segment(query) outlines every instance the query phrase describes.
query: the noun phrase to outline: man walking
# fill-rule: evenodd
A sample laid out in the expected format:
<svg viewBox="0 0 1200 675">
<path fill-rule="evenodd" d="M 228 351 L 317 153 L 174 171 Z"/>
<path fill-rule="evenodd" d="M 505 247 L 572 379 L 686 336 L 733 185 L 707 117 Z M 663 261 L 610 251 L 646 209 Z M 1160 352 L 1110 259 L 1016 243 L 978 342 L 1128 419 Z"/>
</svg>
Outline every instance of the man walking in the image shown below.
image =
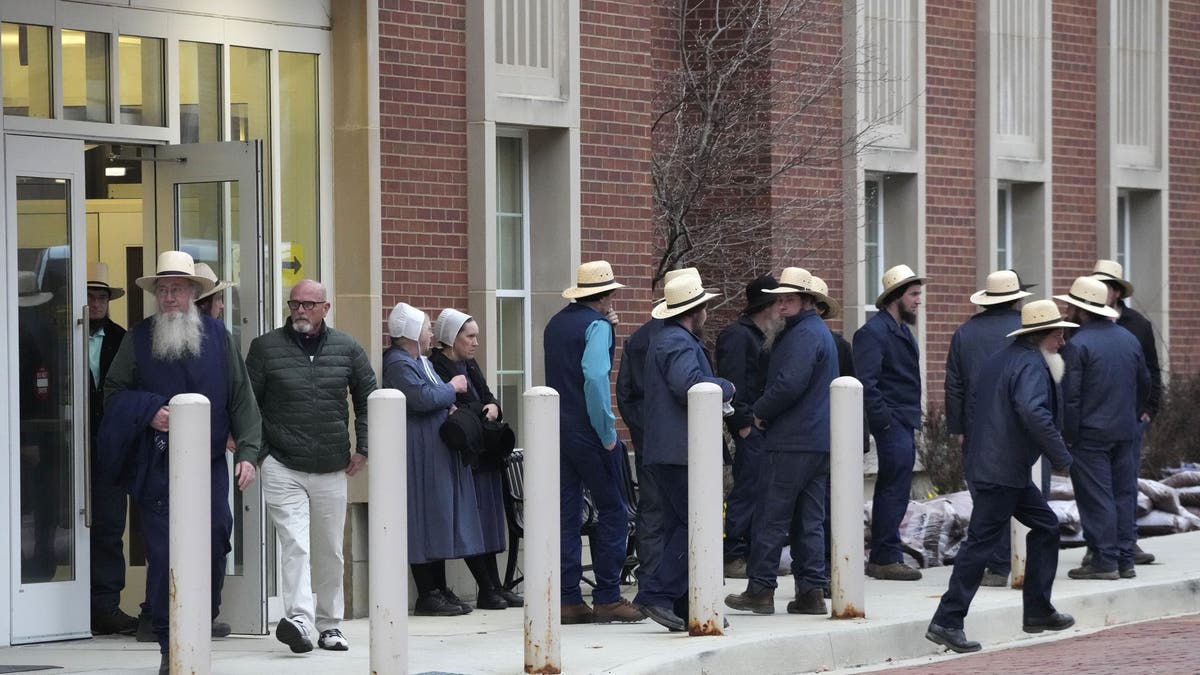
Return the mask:
<svg viewBox="0 0 1200 675">
<path fill-rule="evenodd" d="M 109 318 L 109 302 L 125 295 L 124 289 L 110 286 L 107 264 L 94 261 L 88 265 L 87 288 L 89 322 L 88 359 L 90 418 L 90 437 L 92 501 L 92 526 L 90 532 L 91 585 L 91 627 L 94 635 L 129 634 L 137 629 L 137 619 L 120 610 L 120 597 L 125 585 L 126 563 L 123 550 L 123 542 L 129 499 L 122 489 L 103 475 L 98 460 L 98 436 L 104 408 L 104 384 L 108 371 L 126 333 L 125 329 Z"/>
<path fill-rule="evenodd" d="M 1054 297 L 1068 304 L 1068 319 L 1080 324 L 1064 351 L 1067 372 L 1064 382 L 1064 436 L 1074 459 L 1071 476 L 1090 561 L 1068 572 L 1072 579 L 1112 579 L 1136 577 L 1134 554 L 1138 458 L 1136 446 L 1139 428 L 1138 412 L 1145 407 L 1151 382 L 1140 344 L 1133 335 L 1113 322 L 1117 312 L 1107 305 L 1108 293 L 1104 283 L 1091 276 L 1076 278 L 1068 294 Z"/>
<path fill-rule="evenodd" d="M 979 380 L 989 385 L 977 388 L 970 416 L 974 429 L 971 451 L 965 457 L 967 479 L 973 487 L 974 505 L 967 536 L 957 556 L 948 587 L 927 630 L 926 639 L 958 652 L 979 651 L 980 643 L 966 639 L 962 624 L 982 580 L 988 560 L 1013 517 L 1031 529 L 1027 537 L 1028 558 L 1023 589 L 1023 630 L 1030 633 L 1067 629 L 1075 623 L 1072 616 L 1057 611 L 1051 602 L 1051 591 L 1058 558 L 1058 521 L 1038 486 L 1031 480 L 1030 469 L 1043 454 L 1056 470 L 1065 470 L 1072 463 L 1058 428 L 1057 379 L 1062 378 L 1061 358 L 1056 354 L 1062 345 L 1064 328 L 1077 326 L 1064 320 L 1052 299 L 1028 303 L 1021 313 L 1021 327 L 1007 335 L 1016 341 L 986 360 L 978 371 Z"/>
<path fill-rule="evenodd" d="M 764 451 L 763 433 L 753 425 L 753 406 L 762 394 L 768 353 L 765 346 L 769 332 L 772 338 L 782 328 L 776 302 L 780 296 L 767 292 L 778 287 L 778 282 L 769 273 L 751 281 L 745 288 L 746 305 L 738 319 L 719 334 L 716 345 L 717 372 L 737 387 L 733 402 L 734 413 L 726 418 L 726 425 L 734 440 L 733 483 L 726 500 L 724 539 L 724 577 L 729 578 L 745 578 L 751 542 L 753 516 L 758 495 L 757 483 Z"/>
<path fill-rule="evenodd" d="M 628 461 L 617 437 L 612 409 L 609 380 L 614 352 L 613 328 L 607 316 L 612 309 L 612 293 L 624 285 L 616 282 L 607 261 L 594 261 L 579 265 L 576 285 L 563 291 L 563 297 L 572 301 L 549 320 L 544 331 L 545 384 L 558 392 L 560 405 L 560 534 L 562 576 L 561 599 L 561 619 L 563 624 L 627 622 L 641 621 L 645 616 L 620 595 L 619 579 L 627 548 L 627 511 L 621 488 L 622 472 L 618 462 Z M 594 610 L 583 601 L 579 586 L 582 576 L 581 524 L 584 486 L 589 489 L 598 512 L 598 524 L 592 556 L 595 585 L 593 592 Z"/>
<path fill-rule="evenodd" d="M 749 581 L 744 593 L 727 596 L 725 603 L 732 608 L 763 614 L 773 614 L 776 579 L 782 547 L 790 534 L 795 597 L 786 607 L 789 614 L 826 614 L 823 591 L 829 583 L 825 561 L 824 523 L 829 471 L 830 431 L 829 386 L 838 375 L 836 347 L 831 333 L 818 314 L 808 271 L 790 266 L 781 273 L 778 287 L 765 292 L 780 295 L 779 312 L 787 320 L 771 353 L 763 394 L 753 406 L 754 425 L 765 433 L 765 454 L 747 574 Z"/>
<path fill-rule="evenodd" d="M 660 561 L 641 579 L 635 605 L 649 618 L 672 631 L 684 631 L 688 614 L 688 391 L 696 383 L 707 382 L 719 385 L 726 402 L 734 396 L 734 386 L 726 380 L 714 377 L 702 344 L 703 327 L 707 318 L 706 305 L 716 294 L 706 292 L 698 275 L 682 275 L 665 285 L 665 300 L 653 309 L 652 316 L 666 322 L 652 343 L 645 367 L 645 414 L 655 422 L 645 428 L 647 444 L 643 459 L 643 472 L 653 476 L 652 483 L 661 514 L 660 537 L 662 549 Z"/>
<path fill-rule="evenodd" d="M 288 304 L 290 315 L 284 326 L 253 340 L 246 361 L 251 385 L 262 413 L 265 456 L 261 466 L 262 488 L 267 508 L 279 536 L 282 573 L 279 584 L 285 612 L 276 629 L 276 637 L 296 653 L 312 651 L 314 634 L 321 649 L 345 652 L 350 645 L 340 629 L 344 611 L 343 574 L 343 534 L 347 503 L 347 476 L 354 476 L 367 462 L 367 421 L 368 397 L 376 388 L 376 379 L 365 351 L 350 335 L 330 327 L 325 319 L 331 307 L 324 285 L 305 278 L 292 287 Z M 354 404 L 356 453 L 349 450 L 347 391 Z"/>
<path fill-rule="evenodd" d="M 983 309 L 961 324 L 953 335 L 947 357 L 944 383 L 945 405 L 948 433 L 958 437 L 964 456 L 968 451 L 971 426 L 967 413 L 967 404 L 973 392 L 978 370 L 987 359 L 1012 342 L 1009 334 L 1021 327 L 1021 315 L 1016 308 L 1021 299 L 1031 295 L 1021 285 L 1017 274 L 1010 270 L 999 270 L 988 275 L 985 288 L 970 295 L 970 301 Z M 993 587 L 1005 586 L 1011 569 L 1010 532 L 1003 531 L 983 576 L 982 585 Z"/>
<path fill-rule="evenodd" d="M 915 431 L 921 424 L 921 380 L 918 345 L 909 327 L 916 324 L 925 279 L 916 275 L 907 265 L 898 265 L 886 271 L 882 279 L 884 288 L 875 303 L 879 311 L 855 333 L 853 341 L 855 368 L 863 387 L 864 405 L 871 433 L 875 439 L 878 458 L 878 470 L 872 505 L 870 544 L 867 575 L 878 579 L 910 581 L 922 578 L 920 571 L 904 564 L 900 547 L 899 528 L 907 509 L 910 497 L 912 469 L 915 461 Z"/>
<path fill-rule="evenodd" d="M 136 279 L 137 286 L 155 295 L 157 314 L 133 327 L 125 337 L 108 371 L 105 387 L 105 412 L 99 439 L 102 465 L 125 486 L 140 510 L 147 560 L 147 597 L 151 618 L 163 656 L 159 671 L 166 673 L 168 641 L 168 564 L 168 433 L 170 426 L 168 401 L 178 393 L 197 393 L 210 401 L 210 437 L 212 618 L 218 615 L 233 522 L 228 501 L 229 476 L 225 458 L 227 437 L 236 442 L 234 475 L 242 491 L 255 479 L 255 465 L 261 445 L 261 419 L 237 345 L 222 323 L 200 314 L 194 303 L 198 296 L 211 288 L 211 281 L 195 274 L 193 258 L 182 251 L 166 251 L 158 257 L 156 274 Z"/>
</svg>

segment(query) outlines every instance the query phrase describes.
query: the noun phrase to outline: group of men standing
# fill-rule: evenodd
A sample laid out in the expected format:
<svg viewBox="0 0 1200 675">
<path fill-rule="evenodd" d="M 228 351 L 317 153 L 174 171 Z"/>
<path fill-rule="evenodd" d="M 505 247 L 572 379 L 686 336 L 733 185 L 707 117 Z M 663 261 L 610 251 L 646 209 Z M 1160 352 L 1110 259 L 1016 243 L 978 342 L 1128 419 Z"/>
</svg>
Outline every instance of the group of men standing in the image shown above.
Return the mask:
<svg viewBox="0 0 1200 675">
<path fill-rule="evenodd" d="M 854 334 L 852 346 L 825 324 L 841 310 L 823 280 L 795 266 L 747 284 L 745 310 L 718 338 L 715 363 L 702 342 L 710 299 L 695 268 L 671 271 L 648 320 L 627 339 L 617 380 L 618 407 L 632 435 L 639 488 L 637 520 L 638 596 L 626 607 L 617 586 L 626 531 L 616 434 L 607 385 L 614 349 L 610 294 L 619 287 L 606 261 L 581 265 L 578 284 L 563 294 L 573 301 L 546 326 L 547 382 L 565 397 L 561 411 L 563 472 L 562 505 L 563 623 L 653 620 L 672 630 L 684 630 L 687 614 L 686 485 L 687 389 L 701 381 L 720 385 L 735 449 L 725 522 L 725 576 L 748 578 L 746 590 L 725 598 L 730 608 L 772 614 L 782 546 L 790 543 L 795 591 L 788 613 L 825 614 L 828 594 L 829 384 L 839 375 L 855 375 L 863 384 L 866 423 L 880 463 L 872 503 L 867 575 L 881 580 L 916 581 L 922 573 L 902 560 L 899 529 L 909 504 L 917 428 L 922 426 L 920 356 L 913 330 L 926 279 L 904 264 L 886 270 L 874 315 Z M 1134 577 L 1133 565 L 1154 559 L 1137 548 L 1134 515 L 1141 437 L 1161 398 L 1156 352 L 1150 323 L 1123 302 L 1133 291 L 1116 262 L 1099 261 L 1092 275 L 1077 279 L 1068 293 L 1054 297 L 1068 308 L 1063 316 L 1052 299 L 1019 305 L 1030 294 L 1012 270 L 996 271 L 970 300 L 983 309 L 956 331 L 946 365 L 946 401 L 949 430 L 961 440 L 975 514 L 948 590 L 926 637 L 956 650 L 979 648 L 962 634 L 962 619 L 979 585 L 1005 585 L 1009 571 L 1008 521 L 1014 516 L 1031 528 L 1024 598 L 1026 631 L 1060 630 L 1074 623 L 1049 602 L 1057 557 L 1057 522 L 1029 471 L 1040 456 L 1054 469 L 1071 471 L 1089 552 L 1072 579 L 1112 579 Z M 583 602 L 578 588 L 580 508 L 584 484 L 591 490 L 599 513 L 599 552 L 593 551 L 596 611 Z"/>
</svg>

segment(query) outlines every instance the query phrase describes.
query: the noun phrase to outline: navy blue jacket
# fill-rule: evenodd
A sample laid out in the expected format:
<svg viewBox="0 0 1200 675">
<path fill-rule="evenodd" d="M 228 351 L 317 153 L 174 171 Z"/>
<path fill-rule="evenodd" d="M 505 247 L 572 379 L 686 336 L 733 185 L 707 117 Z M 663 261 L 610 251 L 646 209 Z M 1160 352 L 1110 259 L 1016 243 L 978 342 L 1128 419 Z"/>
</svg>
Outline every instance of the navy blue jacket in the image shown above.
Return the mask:
<svg viewBox="0 0 1200 675">
<path fill-rule="evenodd" d="M 1108 320 L 1096 319 L 1083 324 L 1075 331 L 1062 351 L 1066 365 L 1064 381 L 1064 423 L 1063 434 L 1068 444 L 1073 446 L 1084 441 L 1107 443 L 1134 439 L 1139 425 L 1138 414 L 1145 407 L 1150 391 L 1150 379 L 1141 346 L 1129 331 Z"/>
<path fill-rule="evenodd" d="M 586 337 L 589 326 L 596 321 L 602 321 L 611 333 L 611 328 L 603 314 L 586 305 L 571 302 L 552 317 L 545 327 L 543 343 L 546 385 L 556 390 L 560 398 L 560 431 L 565 433 L 593 434 L 599 444 L 603 445 L 599 431 L 593 427 L 588 411 L 582 362 L 587 341 Z M 611 365 L 614 348 L 609 344 L 609 361 Z"/>
<path fill-rule="evenodd" d="M 945 407 L 948 430 L 950 434 L 965 434 L 970 427 L 966 404 L 971 394 L 975 374 L 986 360 L 1012 342 L 1006 335 L 1021 328 L 1020 312 L 1007 305 L 996 307 L 989 307 L 971 317 L 956 330 L 952 338 L 946 362 L 944 391 Z"/>
<path fill-rule="evenodd" d="M 736 390 L 733 402 L 734 413 L 725 419 L 731 433 L 735 434 L 742 429 L 753 425 L 753 405 L 763 393 L 765 372 L 769 355 L 763 349 L 765 335 L 749 316 L 742 315 L 719 334 L 716 345 L 717 363 L 717 374 L 735 384 Z"/>
<path fill-rule="evenodd" d="M 688 390 L 699 382 L 712 382 L 722 388 L 722 400 L 729 400 L 734 394 L 734 386 L 726 380 L 714 377 L 701 342 L 694 334 L 674 321 L 668 319 L 655 337 L 647 357 L 644 375 L 645 394 L 644 407 L 646 419 L 654 421 L 644 429 L 646 446 L 642 454 L 644 464 L 686 465 L 688 457 Z"/>
<path fill-rule="evenodd" d="M 786 326 L 777 338 L 770 357 L 764 392 L 754 406 L 754 414 L 765 423 L 767 449 L 776 452 L 809 452 L 828 453 L 830 440 L 830 384 L 838 375 L 837 351 L 833 336 L 821 318 L 811 309 L 787 318 Z"/>
<path fill-rule="evenodd" d="M 896 321 L 887 311 L 880 310 L 856 332 L 852 341 L 856 373 L 863 386 L 864 404 L 869 426 L 873 434 L 879 434 L 894 423 L 911 430 L 921 426 L 921 380 L 918 346 L 908 326 Z"/>
<path fill-rule="evenodd" d="M 1150 378 L 1150 389 L 1146 403 L 1139 411 L 1139 415 L 1144 412 L 1153 417 L 1157 416 L 1161 404 L 1162 390 L 1161 367 L 1157 350 L 1157 346 L 1152 324 L 1144 315 L 1122 303 L 1121 314 L 1116 323 L 1132 333 L 1141 345 Z"/>
<path fill-rule="evenodd" d="M 971 484 L 982 483 L 1017 488 L 1025 487 L 1031 480 L 1031 467 L 1043 453 L 1054 468 L 1064 469 L 1072 463 L 1059 429 L 1057 389 L 1045 360 L 1037 346 L 1018 340 L 986 359 L 977 372 L 980 380 L 988 385 L 976 388 L 968 407 L 973 426 L 971 451 L 965 457 L 966 478 Z"/>
<path fill-rule="evenodd" d="M 643 443 L 644 418 L 643 411 L 644 389 L 643 380 L 647 354 L 654 338 L 663 327 L 664 319 L 651 319 L 638 328 L 624 343 L 616 384 L 617 406 L 623 420 L 629 430 L 634 446 L 635 454 L 641 452 Z"/>
</svg>

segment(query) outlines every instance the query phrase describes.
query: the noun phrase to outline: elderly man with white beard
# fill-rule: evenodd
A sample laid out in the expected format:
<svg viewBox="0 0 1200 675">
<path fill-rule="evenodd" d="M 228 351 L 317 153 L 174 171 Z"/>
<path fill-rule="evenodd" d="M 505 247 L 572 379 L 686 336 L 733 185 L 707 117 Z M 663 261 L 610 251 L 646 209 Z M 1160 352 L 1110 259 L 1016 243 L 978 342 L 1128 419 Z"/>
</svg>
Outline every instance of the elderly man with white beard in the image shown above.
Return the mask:
<svg viewBox="0 0 1200 675">
<path fill-rule="evenodd" d="M 169 399 L 182 392 L 206 395 L 211 405 L 210 459 L 211 463 L 212 618 L 217 617 L 232 529 L 232 516 L 227 499 L 230 478 L 225 459 L 227 437 L 236 442 L 234 475 L 239 489 L 244 489 L 255 479 L 255 467 L 261 445 L 261 418 L 238 347 L 221 322 L 199 314 L 194 303 L 198 296 L 212 288 L 212 281 L 196 274 L 191 256 L 179 251 L 168 251 L 159 255 L 156 274 L 137 279 L 137 285 L 156 297 L 157 314 L 130 329 L 110 366 L 105 384 L 105 416 L 101 428 L 101 448 L 111 449 L 100 461 L 109 475 L 129 492 L 140 510 L 147 555 L 147 603 L 163 657 L 159 672 L 166 672 L 168 636 L 168 465 Z"/>
</svg>

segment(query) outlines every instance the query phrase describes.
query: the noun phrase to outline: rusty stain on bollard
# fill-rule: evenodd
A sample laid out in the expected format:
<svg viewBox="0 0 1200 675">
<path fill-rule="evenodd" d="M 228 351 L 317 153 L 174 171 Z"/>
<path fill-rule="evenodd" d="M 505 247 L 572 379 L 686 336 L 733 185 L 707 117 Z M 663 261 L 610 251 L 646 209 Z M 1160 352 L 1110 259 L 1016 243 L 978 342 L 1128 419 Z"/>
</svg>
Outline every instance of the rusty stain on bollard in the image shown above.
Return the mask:
<svg viewBox="0 0 1200 675">
<path fill-rule="evenodd" d="M 833 619 L 858 619 L 865 618 L 865 612 L 849 604 L 848 603 L 842 612 L 832 611 L 830 618 Z"/>
<path fill-rule="evenodd" d="M 1010 588 L 1019 590 L 1023 588 L 1024 583 L 1025 579 L 1024 575 L 1018 575 L 1014 574 Z"/>
<path fill-rule="evenodd" d="M 723 631 L 718 625 L 716 621 L 710 619 L 702 622 L 698 622 L 693 620 L 689 620 L 688 629 L 689 636 L 720 636 L 724 635 Z"/>
</svg>

